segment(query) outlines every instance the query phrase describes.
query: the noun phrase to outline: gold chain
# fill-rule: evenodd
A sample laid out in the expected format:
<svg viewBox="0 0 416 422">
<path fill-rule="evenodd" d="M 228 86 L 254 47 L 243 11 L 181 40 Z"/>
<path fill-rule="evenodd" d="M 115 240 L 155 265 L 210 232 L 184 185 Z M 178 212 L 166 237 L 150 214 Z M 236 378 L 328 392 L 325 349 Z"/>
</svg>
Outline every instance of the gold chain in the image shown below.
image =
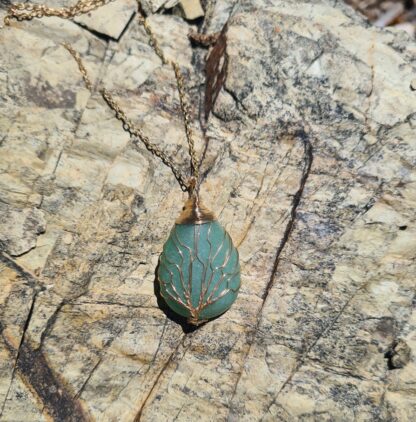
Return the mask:
<svg viewBox="0 0 416 422">
<path fill-rule="evenodd" d="M 10 6 L 4 19 L 5 25 L 9 25 L 11 19 L 17 19 L 18 21 L 29 20 L 46 16 L 55 16 L 67 19 L 87 13 L 115 0 L 79 0 L 75 5 L 70 7 L 57 9 L 48 7 L 44 5 L 40 5 L 28 3 L 17 3 Z"/>
<path fill-rule="evenodd" d="M 77 63 L 78 65 L 79 70 L 83 78 L 84 82 L 86 86 L 89 91 L 92 91 L 93 87 L 92 83 L 89 77 L 86 69 L 82 61 L 80 56 L 72 46 L 68 43 L 63 43 L 63 45 L 73 57 Z"/>
<path fill-rule="evenodd" d="M 151 143 L 148 137 L 143 133 L 139 127 L 135 126 L 118 104 L 109 91 L 104 88 L 101 88 L 100 92 L 107 104 L 115 113 L 116 118 L 123 123 L 123 129 L 131 135 L 133 144 L 138 148 L 138 138 L 152 154 L 160 158 L 164 164 L 168 166 L 172 171 L 175 177 L 183 190 L 185 191 L 189 190 L 189 183 L 186 182 L 186 179 L 169 158 L 168 156 L 155 145 Z M 63 43 L 64 46 L 74 58 L 78 65 L 81 74 L 87 88 L 92 92 L 92 83 L 80 56 L 68 43 Z"/>
<path fill-rule="evenodd" d="M 191 159 L 191 175 L 195 178 L 197 183 L 199 179 L 199 162 L 196 156 L 193 134 L 190 123 L 191 119 L 190 107 L 187 101 L 185 92 L 183 76 L 177 63 L 172 60 L 168 60 L 165 56 L 159 45 L 159 44 L 146 20 L 143 15 L 140 2 L 138 0 L 138 20 L 145 30 L 149 38 L 149 42 L 152 47 L 161 60 L 163 64 L 170 64 L 174 71 L 181 105 L 181 109 L 184 120 L 185 131 L 189 148 L 189 152 Z"/>
<path fill-rule="evenodd" d="M 182 190 L 193 193 L 194 189 L 198 189 L 199 175 L 199 162 L 196 155 L 193 134 L 191 127 L 191 116 L 189 103 L 186 98 L 184 78 L 177 63 L 172 60 L 168 60 L 161 49 L 157 40 L 142 13 L 140 2 L 138 0 L 138 18 L 139 22 L 144 28 L 149 38 L 149 43 L 162 61 L 163 64 L 170 64 L 174 70 L 180 101 L 181 109 L 184 121 L 185 131 L 189 149 L 191 169 L 191 177 L 188 182 L 179 169 L 177 169 L 171 159 L 145 136 L 139 127 L 134 125 L 108 91 L 104 88 L 99 91 L 111 109 L 115 112 L 116 118 L 120 120 L 123 124 L 123 129 L 127 131 L 132 138 L 133 143 L 137 148 L 139 139 L 151 153 L 160 158 L 163 163 L 170 168 L 181 186 Z M 105 5 L 114 0 L 80 0 L 72 7 L 58 9 L 50 8 L 44 5 L 39 5 L 24 3 L 18 3 L 10 6 L 4 19 L 4 24 L 9 25 L 11 19 L 16 19 L 20 21 L 47 16 L 56 16 L 67 19 L 83 14 Z M 86 86 L 92 92 L 93 86 L 80 56 L 69 44 L 65 43 L 64 46 L 74 58 L 77 63 Z"/>
</svg>

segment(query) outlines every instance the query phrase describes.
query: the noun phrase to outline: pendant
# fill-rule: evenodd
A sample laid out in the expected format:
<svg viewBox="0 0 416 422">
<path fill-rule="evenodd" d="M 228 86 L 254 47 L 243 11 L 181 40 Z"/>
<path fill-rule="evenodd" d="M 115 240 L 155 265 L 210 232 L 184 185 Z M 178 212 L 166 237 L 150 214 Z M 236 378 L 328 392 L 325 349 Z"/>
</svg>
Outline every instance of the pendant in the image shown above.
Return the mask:
<svg viewBox="0 0 416 422">
<path fill-rule="evenodd" d="M 230 308 L 237 296 L 240 286 L 240 268 L 238 251 L 233 244 L 230 236 L 210 211 L 201 204 L 197 196 L 192 196 L 185 204 L 182 212 L 171 231 L 170 235 L 164 246 L 159 262 L 158 275 L 161 295 L 169 307 L 176 313 L 187 318 L 189 323 L 197 325 L 222 314 Z"/>
</svg>

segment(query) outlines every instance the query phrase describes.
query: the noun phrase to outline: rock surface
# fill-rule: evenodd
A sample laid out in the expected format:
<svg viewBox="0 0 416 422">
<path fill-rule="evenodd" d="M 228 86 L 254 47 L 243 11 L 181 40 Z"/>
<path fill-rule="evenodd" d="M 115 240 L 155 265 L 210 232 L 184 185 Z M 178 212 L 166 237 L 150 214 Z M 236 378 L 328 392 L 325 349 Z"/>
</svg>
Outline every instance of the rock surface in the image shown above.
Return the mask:
<svg viewBox="0 0 416 422">
<path fill-rule="evenodd" d="M 115 39 L 119 39 L 122 33 L 137 10 L 137 2 L 134 0 L 116 0 L 118 1 L 113 1 L 87 14 L 76 17 L 74 21 L 83 25 L 92 30 Z"/>
<path fill-rule="evenodd" d="M 185 169 L 188 161 L 177 92 L 171 69 L 161 64 L 136 19 L 127 19 L 119 37 L 102 29 L 100 37 L 75 23 L 54 18 L 15 23 L 0 30 L 0 164 L 1 236 L 0 291 L 0 420 L 9 422 L 38 421 L 278 421 L 412 421 L 416 412 L 416 315 L 415 311 L 416 203 L 416 94 L 410 87 L 415 74 L 416 47 L 403 32 L 371 28 L 349 8 L 338 1 L 217 1 L 208 5 L 200 31 L 213 34 L 229 24 L 209 53 L 206 103 L 202 97 L 207 50 L 190 43 L 186 34 L 196 27 L 173 15 L 154 15 L 148 18 L 165 52 L 177 59 L 186 77 L 194 112 L 198 153 L 204 152 L 202 196 L 227 228 L 239 249 L 242 267 L 242 288 L 238 300 L 227 314 L 193 331 L 160 310 L 154 291 L 155 271 L 159 254 L 185 198 L 170 172 L 143 148 L 135 148 L 97 91 L 92 95 L 84 88 L 78 68 L 61 44 L 69 41 L 83 56 L 94 83 L 110 90 L 137 124 Z"/>
</svg>

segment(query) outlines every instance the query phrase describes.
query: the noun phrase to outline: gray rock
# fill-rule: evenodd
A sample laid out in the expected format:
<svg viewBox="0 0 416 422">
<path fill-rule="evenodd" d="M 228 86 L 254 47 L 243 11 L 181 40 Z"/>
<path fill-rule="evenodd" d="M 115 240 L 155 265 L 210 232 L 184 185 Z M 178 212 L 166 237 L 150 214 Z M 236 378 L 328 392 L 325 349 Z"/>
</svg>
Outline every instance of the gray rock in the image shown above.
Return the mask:
<svg viewBox="0 0 416 422">
<path fill-rule="evenodd" d="M 14 209 L 4 204 L 0 203 L 0 241 L 1 249 L 13 256 L 18 256 L 23 254 L 36 247 L 37 236 L 45 232 L 46 228 L 46 224 L 43 211 L 33 208 Z"/>
<path fill-rule="evenodd" d="M 409 87 L 415 73 L 416 46 L 405 33 L 371 27 L 340 1 L 241 1 L 238 5 L 221 0 L 207 6 L 203 29 L 208 33 L 227 27 L 209 52 L 188 41 L 190 25 L 175 15 L 153 15 L 148 19 L 164 51 L 180 63 L 194 109 L 193 123 L 199 155 L 204 151 L 202 197 L 229 231 L 240 252 L 243 284 L 238 300 L 227 314 L 193 331 L 165 315 L 154 294 L 155 270 L 162 246 L 185 198 L 172 176 L 145 148 L 135 148 L 97 91 L 91 96 L 83 86 L 77 67 L 59 43 L 69 40 L 82 55 L 95 84 L 109 88 L 133 121 L 186 171 L 189 162 L 173 71 L 156 56 L 136 19 L 131 20 L 118 41 L 102 40 L 72 22 L 53 19 L 16 23 L 0 32 L 0 95 L 3 103 L 0 109 L 0 197 L 8 216 L 0 231 L 4 244 L 15 248 L 18 257 L 3 256 L 0 265 L 0 410 L 2 420 L 193 421 L 250 421 L 343 420 L 412 421 L 416 412 L 414 396 L 416 378 L 414 288 L 416 243 L 415 96 Z M 392 371 L 386 355 L 398 337 L 408 346 L 406 366 L 399 352 Z M 36 222 L 27 233 L 25 223 L 31 215 Z M 153 13 L 162 6 L 147 2 Z M 206 76 L 207 96 L 201 97 Z"/>
</svg>

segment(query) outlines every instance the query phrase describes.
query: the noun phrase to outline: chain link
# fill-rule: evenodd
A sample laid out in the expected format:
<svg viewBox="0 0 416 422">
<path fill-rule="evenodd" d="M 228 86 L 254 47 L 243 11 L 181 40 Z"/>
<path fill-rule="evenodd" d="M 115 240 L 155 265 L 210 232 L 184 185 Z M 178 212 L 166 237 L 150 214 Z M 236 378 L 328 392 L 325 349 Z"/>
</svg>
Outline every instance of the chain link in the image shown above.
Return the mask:
<svg viewBox="0 0 416 422">
<path fill-rule="evenodd" d="M 149 43 L 161 60 L 163 64 L 170 64 L 174 70 L 181 106 L 187 140 L 189 148 L 189 152 L 191 160 L 191 173 L 198 182 L 199 178 L 199 163 L 195 151 L 193 133 L 191 127 L 191 116 L 190 107 L 186 97 L 184 79 L 178 64 L 172 60 L 168 60 L 161 49 L 157 40 L 154 35 L 152 30 L 144 16 L 142 11 L 140 2 L 138 0 L 138 20 L 145 30 L 149 38 Z"/>
<path fill-rule="evenodd" d="M 131 120 L 127 116 L 118 103 L 113 97 L 109 91 L 104 88 L 100 90 L 100 92 L 107 104 L 114 112 L 117 119 L 121 121 L 123 125 L 123 129 L 129 133 L 136 148 L 138 147 L 138 140 L 140 140 L 145 146 L 149 152 L 161 159 L 162 162 L 171 169 L 180 186 L 183 191 L 188 191 L 190 188 L 190 182 L 187 183 L 186 179 L 182 174 L 175 166 L 171 159 L 161 150 L 154 144 L 148 138 L 139 127 L 135 126 Z M 63 45 L 73 57 L 77 64 L 86 86 L 92 92 L 92 83 L 80 56 L 68 43 L 64 43 Z"/>
<path fill-rule="evenodd" d="M 79 54 L 73 48 L 69 43 L 63 43 L 63 45 L 73 57 L 75 60 L 77 64 L 86 86 L 89 91 L 92 91 L 93 87 L 92 83 L 89 77 L 86 69 L 81 59 Z"/>
<path fill-rule="evenodd" d="M 138 139 L 144 144 L 148 151 L 160 159 L 166 166 L 170 168 L 181 187 L 182 191 L 188 191 L 190 187 L 190 182 L 187 182 L 181 172 L 175 166 L 171 159 L 161 150 L 154 144 L 150 142 L 149 138 L 136 126 L 128 118 L 117 102 L 113 98 L 111 94 L 104 88 L 100 92 L 111 109 L 115 112 L 116 118 L 120 120 L 123 124 L 123 129 L 130 133 L 132 137 L 132 141 L 135 146 L 138 147 Z"/>
<path fill-rule="evenodd" d="M 191 161 L 191 174 L 198 182 L 199 176 L 199 163 L 196 155 L 194 143 L 193 133 L 191 127 L 191 116 L 189 104 L 186 99 L 185 92 L 183 75 L 180 71 L 179 67 L 176 63 L 172 62 L 172 66 L 174 70 L 176 78 L 178 91 L 181 104 L 182 115 L 184 120 L 184 125 L 189 149 L 188 149 Z"/>
<path fill-rule="evenodd" d="M 178 64 L 172 60 L 168 60 L 164 54 L 148 23 L 143 14 L 140 1 L 138 0 L 138 12 L 137 17 L 149 38 L 149 43 L 162 62 L 172 66 L 176 80 L 189 150 L 191 173 L 191 178 L 187 181 L 181 172 L 175 166 L 171 159 L 145 136 L 139 127 L 134 125 L 108 91 L 104 88 L 99 91 L 108 105 L 115 113 L 116 117 L 123 123 L 123 129 L 129 133 L 136 148 L 139 139 L 151 153 L 160 158 L 163 163 L 170 168 L 178 181 L 183 191 L 187 191 L 191 193 L 198 188 L 199 176 L 199 162 L 195 150 L 195 146 L 191 124 L 191 116 L 190 107 L 186 96 L 184 79 Z M 55 16 L 67 19 L 84 14 L 110 3 L 115 0 L 79 0 L 75 5 L 67 8 L 51 8 L 46 6 L 27 3 L 17 3 L 10 6 L 4 19 L 5 25 L 9 25 L 12 18 L 20 21 L 47 16 Z M 93 86 L 80 56 L 69 44 L 65 43 L 64 46 L 77 62 L 80 72 L 87 88 L 92 92 Z"/>
<path fill-rule="evenodd" d="M 87 13 L 115 0 L 79 0 L 74 6 L 63 8 L 53 8 L 42 5 L 27 3 L 20 3 L 12 4 L 8 9 L 4 21 L 5 25 L 9 25 L 11 19 L 17 19 L 18 21 L 29 20 L 34 18 L 38 18 L 54 16 L 68 19 Z"/>
</svg>

